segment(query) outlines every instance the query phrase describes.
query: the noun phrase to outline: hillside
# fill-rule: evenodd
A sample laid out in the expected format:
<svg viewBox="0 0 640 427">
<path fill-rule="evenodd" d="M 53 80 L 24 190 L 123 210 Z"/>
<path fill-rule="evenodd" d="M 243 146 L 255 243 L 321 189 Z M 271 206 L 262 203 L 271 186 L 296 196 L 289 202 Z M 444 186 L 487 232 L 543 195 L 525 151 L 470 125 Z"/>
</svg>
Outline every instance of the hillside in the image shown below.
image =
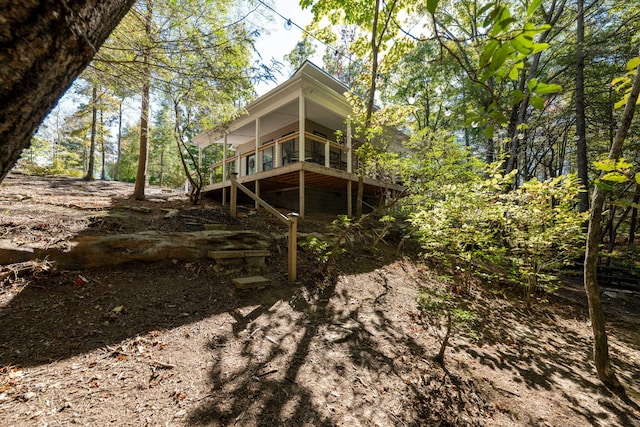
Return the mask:
<svg viewBox="0 0 640 427">
<path fill-rule="evenodd" d="M 110 235 L 148 231 L 168 232 L 201 230 L 205 224 L 224 224 L 231 229 L 249 229 L 275 235 L 267 267 L 224 266 L 209 260 L 186 262 L 176 260 L 61 271 L 48 262 L 29 262 L 0 266 L 0 417 L 3 425 L 102 425 L 375 426 L 640 426 L 640 294 L 618 293 L 604 297 L 609 320 L 611 352 L 618 375 L 629 391 L 629 400 L 622 400 L 599 385 L 591 359 L 590 329 L 580 282 L 568 281 L 558 294 L 528 311 L 512 289 L 477 284 L 460 300 L 477 318 L 470 333 L 453 335 L 446 357 L 446 371 L 432 361 L 442 332 L 421 319 L 415 299 L 421 288 L 444 287 L 441 275 L 416 260 L 408 247 L 402 257 L 396 254 L 396 245 L 374 249 L 365 240 L 341 256 L 334 268 L 327 270 L 310 251 L 300 250 L 299 284 L 286 282 L 286 245 L 277 237 L 283 227 L 264 213 L 242 208 L 242 218 L 230 219 L 225 208 L 210 200 L 195 208 L 181 195 L 151 188 L 146 202 L 127 200 L 133 186 L 124 183 L 84 181 L 62 177 L 40 178 L 11 173 L 0 189 L 1 237 L 12 244 L 65 249 L 76 236 Z M 246 291 L 233 289 L 231 278 L 259 272 L 272 280 L 270 288 Z M 301 222 L 301 233 L 324 233 L 331 218 L 313 217 Z"/>
</svg>

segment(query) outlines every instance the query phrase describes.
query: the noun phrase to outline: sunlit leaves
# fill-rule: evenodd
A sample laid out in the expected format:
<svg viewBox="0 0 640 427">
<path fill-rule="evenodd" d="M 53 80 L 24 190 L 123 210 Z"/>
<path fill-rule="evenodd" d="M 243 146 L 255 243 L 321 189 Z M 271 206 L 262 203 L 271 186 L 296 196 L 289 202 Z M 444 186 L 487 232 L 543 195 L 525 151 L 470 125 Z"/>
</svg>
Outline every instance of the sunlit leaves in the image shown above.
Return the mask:
<svg viewBox="0 0 640 427">
<path fill-rule="evenodd" d="M 631 89 L 631 82 L 633 77 L 636 72 L 636 68 L 640 67 L 640 55 L 628 61 L 626 66 L 627 72 L 622 76 L 616 78 L 612 80 L 611 85 L 615 90 L 619 92 L 623 92 L 623 96 L 619 101 L 614 104 L 614 108 L 618 109 L 626 105 Z M 640 97 L 638 103 L 640 105 Z"/>
</svg>

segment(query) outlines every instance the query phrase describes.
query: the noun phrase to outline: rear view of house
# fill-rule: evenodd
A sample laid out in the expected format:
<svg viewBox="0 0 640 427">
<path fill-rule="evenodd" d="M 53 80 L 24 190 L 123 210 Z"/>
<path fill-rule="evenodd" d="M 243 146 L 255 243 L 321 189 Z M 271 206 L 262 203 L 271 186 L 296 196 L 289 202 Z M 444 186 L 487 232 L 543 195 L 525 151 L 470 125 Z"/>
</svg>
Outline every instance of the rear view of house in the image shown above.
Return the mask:
<svg viewBox="0 0 640 427">
<path fill-rule="evenodd" d="M 296 211 L 303 217 L 305 213 L 318 212 L 352 215 L 354 209 L 366 211 L 375 207 L 392 192 L 402 190 L 401 186 L 369 176 L 360 176 L 358 158 L 353 150 L 359 145 L 353 135 L 350 121 L 351 107 L 344 95 L 348 88 L 307 60 L 290 79 L 246 106 L 247 114 L 235 120 L 222 132 L 208 131 L 197 136 L 195 140 L 201 151 L 213 144 L 223 144 L 223 161 L 202 167 L 209 169 L 209 184 L 202 190 L 209 195 L 222 198 L 224 204 L 228 198 L 231 173 L 237 173 L 237 180 L 273 206 Z"/>
</svg>

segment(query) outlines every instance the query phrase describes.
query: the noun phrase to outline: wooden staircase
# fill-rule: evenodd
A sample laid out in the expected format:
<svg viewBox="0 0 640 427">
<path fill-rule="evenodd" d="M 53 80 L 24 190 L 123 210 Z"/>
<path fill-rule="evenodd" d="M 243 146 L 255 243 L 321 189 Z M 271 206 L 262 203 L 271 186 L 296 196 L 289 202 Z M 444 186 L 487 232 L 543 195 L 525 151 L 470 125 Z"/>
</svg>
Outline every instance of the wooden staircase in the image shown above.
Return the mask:
<svg viewBox="0 0 640 427">
<path fill-rule="evenodd" d="M 248 250 L 232 250 L 208 251 L 207 256 L 211 259 L 215 260 L 217 264 L 225 266 L 234 266 L 245 265 L 251 267 L 262 267 L 266 265 L 266 257 L 270 256 L 269 250 Z M 271 282 L 269 279 L 262 276 L 249 276 L 251 277 L 233 278 L 232 282 L 236 289 L 261 289 L 269 286 Z"/>
</svg>

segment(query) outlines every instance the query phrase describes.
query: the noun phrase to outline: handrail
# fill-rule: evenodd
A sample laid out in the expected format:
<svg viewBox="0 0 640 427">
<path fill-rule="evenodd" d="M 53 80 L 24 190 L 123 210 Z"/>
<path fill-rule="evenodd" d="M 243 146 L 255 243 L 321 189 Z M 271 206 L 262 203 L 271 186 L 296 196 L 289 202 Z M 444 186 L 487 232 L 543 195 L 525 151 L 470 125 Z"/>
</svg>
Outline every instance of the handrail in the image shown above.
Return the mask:
<svg viewBox="0 0 640 427">
<path fill-rule="evenodd" d="M 290 213 L 286 216 L 282 214 L 242 184 L 237 181 L 237 172 L 233 172 L 230 177 L 231 185 L 231 193 L 230 214 L 235 219 L 237 212 L 237 189 L 239 189 L 282 222 L 288 226 L 288 278 L 289 282 L 295 282 L 297 278 L 296 266 L 297 262 L 297 222 L 298 214 L 294 213 Z"/>
</svg>

